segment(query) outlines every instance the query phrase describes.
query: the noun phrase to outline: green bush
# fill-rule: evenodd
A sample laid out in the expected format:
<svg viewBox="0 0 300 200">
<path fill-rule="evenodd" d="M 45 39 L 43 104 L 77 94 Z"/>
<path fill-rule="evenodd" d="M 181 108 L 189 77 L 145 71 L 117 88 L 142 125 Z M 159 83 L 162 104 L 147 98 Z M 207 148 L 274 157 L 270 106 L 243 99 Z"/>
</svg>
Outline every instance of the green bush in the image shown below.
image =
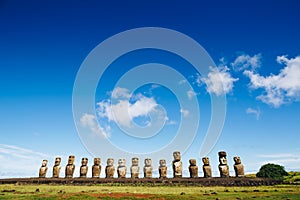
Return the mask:
<svg viewBox="0 0 300 200">
<path fill-rule="evenodd" d="M 285 171 L 284 167 L 276 164 L 274 164 L 269 163 L 262 166 L 261 167 L 259 171 L 256 175 L 257 177 L 268 178 L 272 178 L 278 180 L 283 180 L 284 176 L 286 176 L 289 174 Z"/>
</svg>

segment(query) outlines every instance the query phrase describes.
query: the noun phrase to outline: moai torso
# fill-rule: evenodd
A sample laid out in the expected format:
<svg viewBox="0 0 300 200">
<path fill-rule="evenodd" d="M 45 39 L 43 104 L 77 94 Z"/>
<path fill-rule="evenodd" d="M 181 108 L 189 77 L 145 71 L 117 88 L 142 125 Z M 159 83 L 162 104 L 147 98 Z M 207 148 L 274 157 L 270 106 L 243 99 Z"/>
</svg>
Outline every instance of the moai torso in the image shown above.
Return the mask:
<svg viewBox="0 0 300 200">
<path fill-rule="evenodd" d="M 118 162 L 118 169 L 117 167 L 118 178 L 125 178 L 126 176 L 127 167 L 126 169 L 126 163 L 125 159 L 119 159 Z"/>
<path fill-rule="evenodd" d="M 193 178 L 197 178 L 198 176 L 198 166 L 196 164 L 196 159 L 190 159 L 189 162 L 190 164 L 189 169 L 190 177 Z"/>
<path fill-rule="evenodd" d="M 220 177 L 229 177 L 229 167 L 227 163 L 226 152 L 222 151 L 220 152 L 219 153 L 219 163 L 220 161 L 219 167 Z"/>
<path fill-rule="evenodd" d="M 181 156 L 179 151 L 175 151 L 174 153 L 173 151 L 173 155 L 174 159 L 172 163 L 173 169 L 173 176 L 174 178 L 178 178 L 182 177 L 182 165 Z"/>
<path fill-rule="evenodd" d="M 39 177 L 41 178 L 45 178 L 46 177 L 47 169 L 48 171 L 47 163 L 48 161 L 47 160 L 43 160 L 42 163 L 42 165 L 39 170 Z"/>
<path fill-rule="evenodd" d="M 212 172 L 210 164 L 209 159 L 208 157 L 204 157 L 202 158 L 203 164 L 203 169 L 204 177 L 207 178 L 212 177 Z"/>
<path fill-rule="evenodd" d="M 152 160 L 150 158 L 146 158 L 148 159 L 145 159 L 145 165 L 143 169 L 144 171 L 144 178 L 152 178 L 152 171 L 153 169 L 152 164 Z"/>
<path fill-rule="evenodd" d="M 94 165 L 92 167 L 92 177 L 95 178 L 99 178 L 100 176 L 101 171 L 101 167 L 100 162 L 101 164 L 101 159 L 99 158 L 94 158 Z"/>
<path fill-rule="evenodd" d="M 107 161 L 107 165 L 105 169 L 106 177 L 107 178 L 113 178 L 115 171 L 114 163 L 114 159 L 110 158 L 108 158 Z"/>
<path fill-rule="evenodd" d="M 160 166 L 159 167 L 159 178 L 166 178 L 167 176 L 167 171 L 166 160 L 162 159 L 159 161 Z"/>
<path fill-rule="evenodd" d="M 136 158 L 132 158 L 132 166 L 130 167 L 131 177 L 132 178 L 139 178 L 139 167 L 138 165 L 139 159 L 135 157 Z"/>
<path fill-rule="evenodd" d="M 61 162 L 61 158 L 60 157 L 56 157 L 55 159 L 55 163 L 53 167 L 53 178 L 59 178 L 61 168 L 60 164 Z"/>
<path fill-rule="evenodd" d="M 88 158 L 82 158 L 82 164 L 80 168 L 80 177 L 82 178 L 86 178 L 87 176 L 88 168 L 87 163 L 88 165 Z"/>
<path fill-rule="evenodd" d="M 236 177 L 243 177 L 244 175 L 244 167 L 242 163 L 241 164 L 241 160 L 240 157 L 235 157 L 233 158 L 235 163 L 234 166 L 235 173 Z"/>
<path fill-rule="evenodd" d="M 65 169 L 65 177 L 68 178 L 72 178 L 74 173 L 75 167 L 74 163 L 75 157 L 76 156 L 71 155 L 70 157 L 69 155 L 68 162 L 68 163 Z"/>
</svg>

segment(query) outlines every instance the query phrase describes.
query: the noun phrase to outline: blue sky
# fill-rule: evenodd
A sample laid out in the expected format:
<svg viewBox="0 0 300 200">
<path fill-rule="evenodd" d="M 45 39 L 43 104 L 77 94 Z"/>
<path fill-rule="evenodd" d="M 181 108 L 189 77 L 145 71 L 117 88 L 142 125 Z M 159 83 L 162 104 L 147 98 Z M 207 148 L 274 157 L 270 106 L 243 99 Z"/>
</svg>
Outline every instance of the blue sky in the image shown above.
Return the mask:
<svg viewBox="0 0 300 200">
<path fill-rule="evenodd" d="M 0 135 L 0 177 L 36 176 L 42 159 L 47 158 L 49 162 L 49 177 L 55 156 L 62 156 L 62 167 L 66 166 L 68 154 L 76 155 L 77 176 L 82 157 L 88 157 L 91 162 L 94 155 L 101 157 L 103 167 L 107 158 L 114 155 L 109 149 L 101 149 L 101 143 L 105 140 L 142 158 L 145 151 L 153 160 L 153 166 L 157 167 L 158 159 L 149 152 L 161 149 L 176 136 L 181 120 L 188 119 L 194 120 L 196 111 L 183 108 L 177 97 L 186 93 L 186 103 L 190 100 L 199 102 L 200 118 L 195 138 L 191 138 L 189 129 L 185 129 L 187 136 L 182 142 L 192 143 L 183 155 L 184 168 L 188 168 L 188 158 L 197 158 L 198 167 L 202 165 L 199 152 L 211 119 L 211 95 L 218 97 L 226 97 L 226 114 L 224 126 L 216 144 L 209 154 L 214 173 L 217 177 L 217 151 L 222 150 L 227 151 L 229 164 L 232 170 L 233 156 L 239 155 L 244 163 L 246 172 L 256 172 L 263 163 L 271 162 L 284 165 L 287 170 L 300 170 L 299 124 L 300 96 L 300 53 L 299 2 L 290 0 L 286 1 L 211 1 L 207 2 L 189 1 L 111 1 L 107 2 L 85 1 L 0 1 L 0 92 Z M 198 73 L 191 64 L 177 55 L 166 51 L 154 49 L 137 50 L 121 56 L 110 65 L 99 81 L 95 95 L 94 113 L 82 113 L 82 119 L 74 123 L 72 105 L 73 87 L 79 70 L 90 52 L 99 44 L 114 35 L 127 30 L 142 27 L 161 27 L 177 31 L 195 40 L 206 50 L 215 63 L 205 76 Z M 166 76 L 166 80 L 172 80 L 175 88 L 182 88 L 180 94 L 154 82 L 137 88 L 132 94 L 126 86 L 116 84 L 127 72 L 137 66 L 149 63 L 159 63 L 170 67 L 183 76 Z M 144 139 L 124 135 L 124 129 L 128 132 L 136 125 L 144 127 L 151 124 L 150 113 L 165 125 L 158 135 Z M 97 152 L 93 152 L 78 133 L 76 127 L 81 125 L 103 136 L 93 141 Z M 122 102 L 130 105 L 129 118 L 120 107 Z M 130 165 L 130 156 L 124 154 L 114 158 L 126 157 L 128 168 Z M 136 76 L 137 80 L 148 79 L 148 74 Z M 114 116 L 106 109 L 115 108 Z M 172 160 L 172 155 L 167 152 L 167 160 Z M 192 128 L 196 122 L 187 120 Z"/>
</svg>

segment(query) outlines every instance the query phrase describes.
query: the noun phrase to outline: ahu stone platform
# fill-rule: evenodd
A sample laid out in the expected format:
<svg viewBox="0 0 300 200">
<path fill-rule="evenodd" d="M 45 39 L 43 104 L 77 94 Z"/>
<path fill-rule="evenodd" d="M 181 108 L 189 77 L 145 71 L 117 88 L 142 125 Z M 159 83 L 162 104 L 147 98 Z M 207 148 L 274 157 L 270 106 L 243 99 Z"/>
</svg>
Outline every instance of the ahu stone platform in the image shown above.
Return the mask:
<svg viewBox="0 0 300 200">
<path fill-rule="evenodd" d="M 135 179 L 127 178 L 69 178 L 18 178 L 0 179 L 0 184 L 16 184 L 20 185 L 33 184 L 39 184 L 62 185 L 91 185 L 100 184 L 111 185 L 137 185 L 154 186 L 158 185 L 175 186 L 179 185 L 190 186 L 251 186 L 270 185 L 274 185 L 282 183 L 276 180 L 263 178 L 258 178 L 236 177 L 225 177 L 227 178 L 219 177 L 214 177 L 212 178 L 139 178 Z"/>
</svg>

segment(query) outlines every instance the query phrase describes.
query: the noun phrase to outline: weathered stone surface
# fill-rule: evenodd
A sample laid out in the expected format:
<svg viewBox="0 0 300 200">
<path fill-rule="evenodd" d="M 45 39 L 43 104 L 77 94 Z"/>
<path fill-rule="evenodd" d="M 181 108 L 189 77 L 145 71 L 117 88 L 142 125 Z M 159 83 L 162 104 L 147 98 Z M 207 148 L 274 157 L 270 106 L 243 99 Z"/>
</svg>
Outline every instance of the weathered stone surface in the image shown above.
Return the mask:
<svg viewBox="0 0 300 200">
<path fill-rule="evenodd" d="M 175 151 L 174 153 L 173 151 L 173 155 L 174 159 L 172 163 L 173 171 L 173 176 L 174 178 L 178 178 L 182 177 L 182 165 L 181 156 L 179 151 Z"/>
<path fill-rule="evenodd" d="M 39 170 L 39 177 L 41 178 L 45 178 L 46 176 L 46 175 L 48 168 L 47 166 L 48 160 L 44 160 L 43 159 L 42 164 Z"/>
<path fill-rule="evenodd" d="M 233 158 L 234 162 L 235 162 L 234 166 L 235 174 L 236 177 L 243 177 L 244 175 L 244 167 L 242 163 L 241 164 L 241 160 L 240 157 L 237 156 Z"/>
<path fill-rule="evenodd" d="M 159 162 L 160 166 L 159 167 L 159 178 L 166 178 L 167 176 L 167 171 L 166 160 L 165 159 L 161 159 Z"/>
<path fill-rule="evenodd" d="M 118 162 L 118 169 L 117 167 L 118 178 L 125 178 L 126 176 L 127 167 L 126 169 L 126 163 L 125 159 L 119 159 Z"/>
<path fill-rule="evenodd" d="M 198 176 L 198 166 L 196 164 L 196 159 L 190 159 L 189 161 L 190 165 L 189 168 L 190 178 L 197 178 Z"/>
<path fill-rule="evenodd" d="M 61 168 L 60 164 L 61 162 L 61 158 L 60 157 L 56 157 L 55 159 L 55 163 L 53 167 L 53 176 L 51 177 L 55 178 L 59 178 Z"/>
<path fill-rule="evenodd" d="M 225 151 L 221 151 L 218 153 L 219 157 L 219 163 L 220 163 L 218 167 L 219 167 L 220 177 L 229 177 L 229 167 L 227 163 L 227 159 L 226 157 L 227 155 Z"/>
<path fill-rule="evenodd" d="M 152 164 L 152 160 L 150 158 L 146 158 L 144 162 L 145 164 L 144 169 L 143 167 L 144 173 L 144 178 L 152 178 L 152 171 L 153 169 Z"/>
<path fill-rule="evenodd" d="M 204 177 L 207 178 L 212 177 L 212 172 L 210 164 L 209 159 L 208 157 L 204 157 L 202 158 L 203 164 L 203 169 Z"/>
<path fill-rule="evenodd" d="M 98 178 L 100 177 L 101 169 L 101 159 L 99 158 L 94 158 L 94 165 L 92 167 L 92 177 L 94 178 Z"/>
<path fill-rule="evenodd" d="M 130 167 L 131 177 L 132 178 L 139 178 L 139 165 L 138 167 L 139 162 L 139 158 L 135 157 L 133 158 L 132 159 L 132 166 Z"/>
<path fill-rule="evenodd" d="M 105 170 L 106 176 L 106 178 L 113 178 L 114 176 L 115 170 L 114 163 L 114 159 L 112 158 L 108 158 L 107 161 L 107 165 Z"/>
<path fill-rule="evenodd" d="M 82 164 L 80 168 L 80 177 L 83 178 L 87 177 L 88 168 L 87 163 L 88 165 L 88 158 L 82 158 L 82 163 L 81 161 Z"/>
<path fill-rule="evenodd" d="M 74 163 L 75 157 L 74 155 L 70 155 L 68 159 L 68 163 L 65 169 L 65 177 L 68 178 L 72 178 L 75 170 L 75 166 Z"/>
</svg>

